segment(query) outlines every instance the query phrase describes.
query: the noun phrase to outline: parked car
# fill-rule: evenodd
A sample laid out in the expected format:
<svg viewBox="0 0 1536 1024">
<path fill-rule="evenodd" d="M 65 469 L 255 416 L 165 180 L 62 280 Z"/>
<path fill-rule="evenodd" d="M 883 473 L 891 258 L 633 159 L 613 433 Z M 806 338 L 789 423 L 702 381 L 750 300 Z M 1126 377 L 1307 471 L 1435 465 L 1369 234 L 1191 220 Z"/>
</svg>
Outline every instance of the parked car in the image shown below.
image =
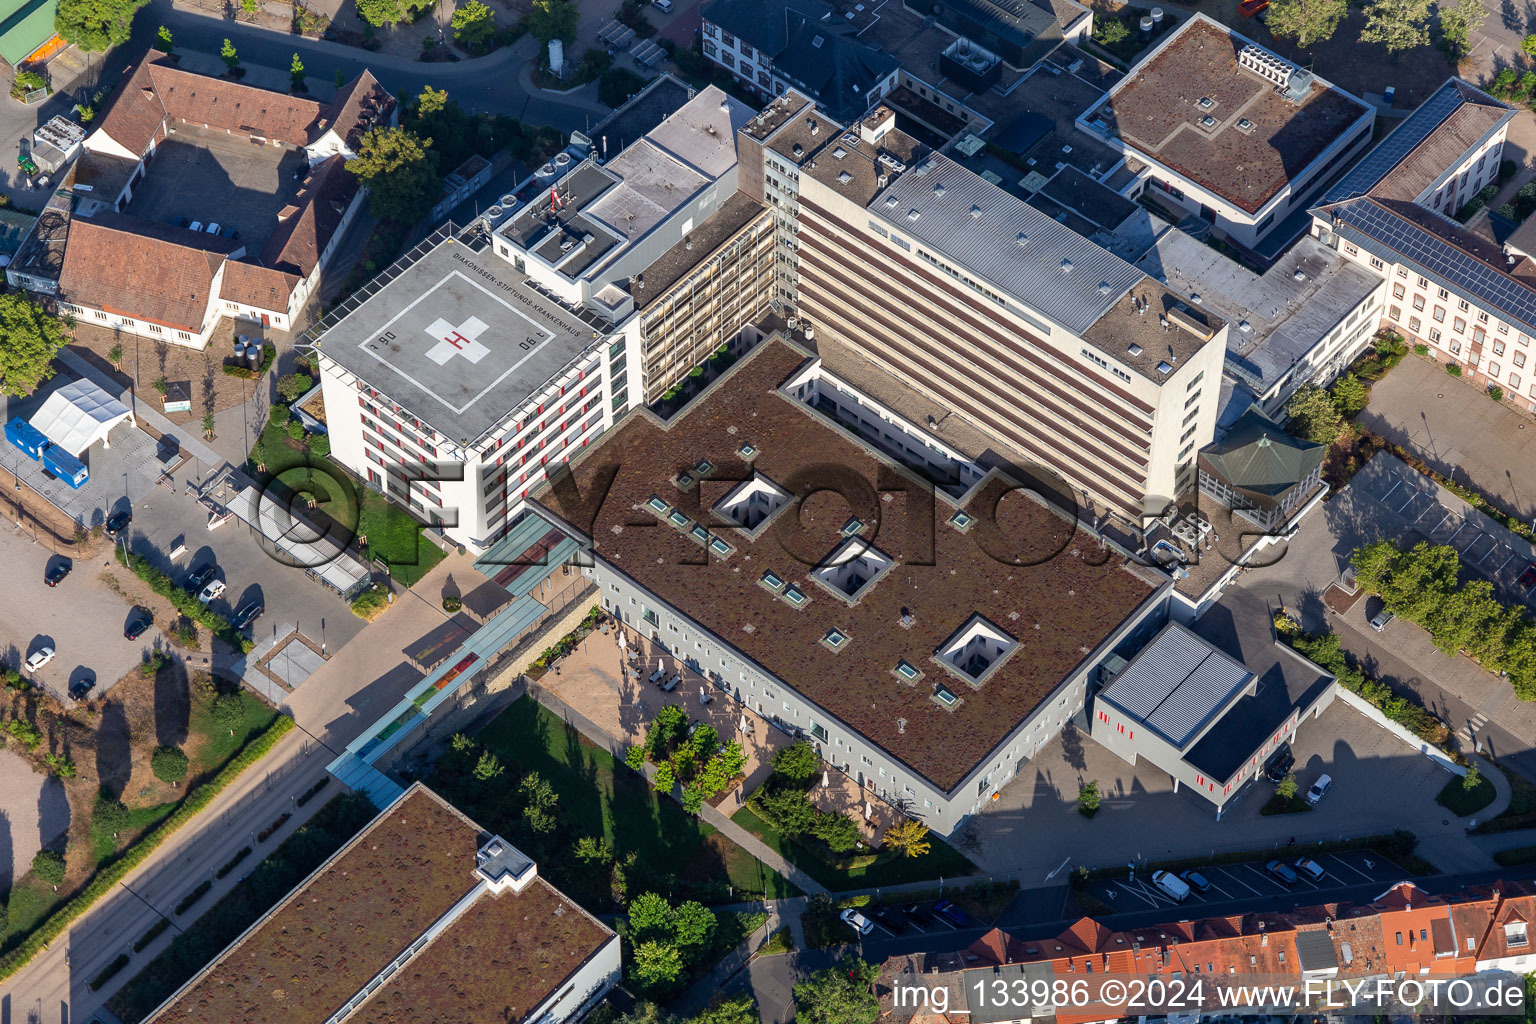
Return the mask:
<svg viewBox="0 0 1536 1024">
<path fill-rule="evenodd" d="M 252 601 L 243 606 L 232 619 L 232 624 L 235 629 L 242 629 L 251 624 L 264 613 L 264 604 L 259 601 Z"/>
<path fill-rule="evenodd" d="M 1193 870 L 1187 870 L 1180 873 L 1179 877 L 1192 889 L 1203 894 L 1210 889 L 1211 884 L 1207 878 L 1197 871 Z"/>
<path fill-rule="evenodd" d="M 227 588 L 223 580 L 213 579 L 204 587 L 198 595 L 198 599 L 202 604 L 207 605 L 222 596 Z"/>
<path fill-rule="evenodd" d="M 934 923 L 932 916 L 918 904 L 912 904 L 902 909 L 904 914 L 912 923 L 921 928 L 930 928 Z"/>
<path fill-rule="evenodd" d="M 217 566 L 212 562 L 190 572 L 184 584 L 184 588 L 189 591 L 195 593 L 202 589 L 217 572 Z"/>
<path fill-rule="evenodd" d="M 894 934 L 902 934 L 907 930 L 907 926 L 901 914 L 893 908 L 881 906 L 874 911 L 872 915 L 874 920 Z"/>
<path fill-rule="evenodd" d="M 651 0 L 653 6 L 663 13 L 671 13 L 674 7 L 673 0 Z"/>
<path fill-rule="evenodd" d="M 1532 562 L 1526 568 L 1519 578 L 1519 582 L 1521 586 L 1528 589 L 1536 585 L 1536 562 Z"/>
<path fill-rule="evenodd" d="M 151 619 L 147 617 L 138 617 L 128 624 L 124 631 L 124 637 L 130 641 L 138 639 L 152 623 Z"/>
<path fill-rule="evenodd" d="M 1169 897 L 1177 902 L 1183 902 L 1191 893 L 1191 887 L 1177 876 L 1170 872 L 1161 870 L 1153 873 L 1151 880 L 1156 887 Z"/>
<path fill-rule="evenodd" d="M 115 513 L 106 520 L 105 531 L 108 537 L 115 539 L 128 527 L 132 520 L 131 510 L 125 508 Z"/>
<path fill-rule="evenodd" d="M 96 681 L 94 677 L 88 677 L 78 680 L 69 687 L 69 694 L 71 698 L 78 701 L 84 699 L 90 692 L 94 688 Z"/>
<path fill-rule="evenodd" d="M 1382 632 L 1391 621 L 1396 617 L 1384 607 L 1369 621 L 1372 629 L 1378 632 Z"/>
<path fill-rule="evenodd" d="M 69 560 L 61 560 L 48 568 L 45 574 L 45 582 L 48 587 L 55 587 L 70 574 L 72 566 Z"/>
<path fill-rule="evenodd" d="M 1277 859 L 1269 862 L 1266 866 L 1266 870 L 1279 881 L 1288 887 L 1296 884 L 1299 880 L 1297 873 L 1290 867 Z"/>
<path fill-rule="evenodd" d="M 1265 767 L 1264 772 L 1266 778 L 1273 783 L 1279 784 L 1290 772 L 1295 762 L 1295 758 L 1288 745 L 1284 745 L 1270 757 Z"/>
<path fill-rule="evenodd" d="M 868 935 L 873 929 L 873 923 L 856 909 L 848 908 L 840 912 L 840 919 L 861 936 Z"/>
<path fill-rule="evenodd" d="M 1303 857 L 1296 859 L 1293 863 L 1295 869 L 1304 876 L 1314 881 L 1320 881 L 1326 877 L 1327 872 L 1318 862 L 1310 858 Z"/>
<path fill-rule="evenodd" d="M 29 656 L 26 661 L 25 666 L 29 673 L 35 673 L 51 661 L 54 657 L 56 652 L 51 646 L 44 646 Z"/>
<path fill-rule="evenodd" d="M 1306 795 L 1307 802 L 1312 805 L 1318 804 L 1331 786 L 1331 776 L 1323 773 L 1314 783 Z"/>
<path fill-rule="evenodd" d="M 934 906 L 934 913 L 958 928 L 970 927 L 973 923 L 966 912 L 951 901 L 945 900 L 938 900 Z"/>
</svg>

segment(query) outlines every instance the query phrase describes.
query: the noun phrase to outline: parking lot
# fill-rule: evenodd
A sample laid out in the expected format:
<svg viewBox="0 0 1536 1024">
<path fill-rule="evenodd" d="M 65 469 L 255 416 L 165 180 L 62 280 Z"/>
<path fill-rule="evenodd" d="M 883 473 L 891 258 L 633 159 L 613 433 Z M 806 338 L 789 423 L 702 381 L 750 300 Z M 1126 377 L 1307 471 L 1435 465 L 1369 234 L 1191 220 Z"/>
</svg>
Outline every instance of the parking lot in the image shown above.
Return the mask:
<svg viewBox="0 0 1536 1024">
<path fill-rule="evenodd" d="M 1123 878 L 1093 880 L 1086 890 L 1118 913 L 1176 907 L 1188 909 L 1193 917 L 1202 913 L 1197 907 L 1269 896 L 1289 895 L 1301 905 L 1325 901 L 1330 891 L 1380 881 L 1384 887 L 1408 877 L 1409 873 L 1372 851 L 1350 850 L 1337 853 L 1310 855 L 1327 873 L 1318 881 L 1299 873 L 1297 882 L 1288 885 L 1266 870 L 1266 860 L 1224 865 L 1210 865 L 1195 869 L 1210 885 L 1204 893 L 1194 889 L 1181 904 L 1152 883 L 1150 871 L 1138 871 L 1133 879 L 1128 868 Z M 1297 858 L 1283 844 L 1274 856 L 1289 865 Z"/>
<path fill-rule="evenodd" d="M 86 680 L 98 681 L 97 697 L 137 664 L 162 638 L 158 630 L 151 628 L 133 642 L 124 638 L 124 629 L 133 613 L 131 607 L 97 579 L 102 563 L 112 555 L 105 546 L 96 558 L 71 562 L 71 573 L 54 588 L 42 585 L 48 566 L 67 560 L 8 523 L 0 527 L 0 556 L 7 568 L 0 590 L 5 613 L 0 619 L 0 660 L 14 668 L 42 646 L 54 647 L 57 656 L 36 674 L 36 681 L 58 696 L 65 696 L 71 687 Z"/>
<path fill-rule="evenodd" d="M 1371 460 L 1351 482 L 1351 488 L 1359 497 L 1372 499 L 1377 506 L 1361 508 L 1362 513 L 1373 514 L 1379 535 L 1395 539 L 1406 548 L 1421 539 L 1455 549 L 1467 574 L 1491 580 L 1502 601 L 1536 608 L 1536 590 L 1519 582 L 1522 575 L 1536 560 L 1536 552 L 1531 544 L 1438 487 L 1435 482 L 1388 455 L 1382 453 Z"/>
</svg>

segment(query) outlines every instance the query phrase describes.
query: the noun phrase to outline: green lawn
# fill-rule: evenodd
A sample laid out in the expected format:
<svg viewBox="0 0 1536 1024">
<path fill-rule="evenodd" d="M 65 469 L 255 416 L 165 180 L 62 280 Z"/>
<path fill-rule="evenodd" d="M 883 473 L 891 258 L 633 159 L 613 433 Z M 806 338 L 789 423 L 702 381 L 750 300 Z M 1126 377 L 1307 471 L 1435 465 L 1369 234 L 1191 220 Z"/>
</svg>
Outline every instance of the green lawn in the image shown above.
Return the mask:
<svg viewBox="0 0 1536 1024">
<path fill-rule="evenodd" d="M 362 509 L 358 533 L 368 539 L 368 553 L 388 563 L 392 577 L 410 587 L 432 570 L 444 557 L 442 550 L 422 536 L 423 524 L 397 504 L 389 501 L 376 491 L 364 490 L 362 498 Z"/>
<path fill-rule="evenodd" d="M 255 735 L 265 731 L 279 714 L 272 708 L 247 691 L 241 690 L 239 694 L 244 704 L 245 716 L 242 725 L 234 729 L 232 736 L 229 729 L 222 727 L 211 718 L 211 699 L 199 698 L 193 701 L 188 720 L 188 741 L 186 745 L 190 759 L 188 785 L 195 785 L 200 775 L 215 773 Z"/>
<path fill-rule="evenodd" d="M 731 817 L 735 823 L 750 831 L 787 860 L 833 891 L 869 888 L 945 878 L 959 878 L 975 872 L 975 866 L 963 855 L 934 834 L 927 836 L 932 849 L 919 858 L 907 858 L 896 852 L 881 852 L 874 854 L 872 863 L 864 863 L 870 856 L 852 859 L 853 866 L 845 869 L 827 861 L 816 847 L 783 836 L 749 806 L 744 806 Z"/>
<path fill-rule="evenodd" d="M 114 836 L 113 832 L 99 827 L 94 819 L 91 824 L 91 838 L 94 857 L 98 865 L 113 856 L 128 839 L 161 822 L 175 810 L 176 803 L 167 803 L 148 807 L 130 808 L 126 829 Z"/>
<path fill-rule="evenodd" d="M 1460 776 L 1452 776 L 1437 796 L 1436 802 L 1458 816 L 1465 816 L 1473 814 L 1488 806 L 1496 797 L 1496 790 L 1491 781 L 1482 777 L 1471 790 L 1466 789 Z"/>
<path fill-rule="evenodd" d="M 581 834 L 608 838 L 620 860 L 633 853 L 635 863 L 627 870 L 629 895 L 651 890 L 679 898 L 695 898 L 707 903 L 733 902 L 759 893 L 769 899 L 798 895 L 798 889 L 706 824 L 686 814 L 674 800 L 657 794 L 650 785 L 530 698 L 519 699 L 475 737 L 507 766 L 505 789 L 511 789 L 527 772 L 538 772 L 559 796 L 561 827 L 555 834 L 533 838 L 546 847 L 539 859 L 541 873 L 596 912 L 614 909 L 616 903 L 605 876 L 600 878 L 574 861 L 570 848 Z M 504 801 L 476 797 L 472 779 L 450 780 L 437 773 L 428 782 L 486 827 L 510 838 L 518 834 L 523 825 Z"/>
</svg>

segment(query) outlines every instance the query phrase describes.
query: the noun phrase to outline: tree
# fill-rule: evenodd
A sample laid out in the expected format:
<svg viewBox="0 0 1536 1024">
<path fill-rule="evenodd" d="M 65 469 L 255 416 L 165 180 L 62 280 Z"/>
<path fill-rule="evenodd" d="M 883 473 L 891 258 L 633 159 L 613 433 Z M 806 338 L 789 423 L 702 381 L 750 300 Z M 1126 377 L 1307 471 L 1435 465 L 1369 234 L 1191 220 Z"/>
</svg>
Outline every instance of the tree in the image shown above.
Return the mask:
<svg viewBox="0 0 1536 1024">
<path fill-rule="evenodd" d="M 1347 374 L 1336 381 L 1330 390 L 1331 399 L 1338 413 L 1344 418 L 1352 418 L 1367 406 L 1369 398 L 1368 388 L 1354 373 Z"/>
<path fill-rule="evenodd" d="M 1081 784 L 1078 799 L 1078 808 L 1080 813 L 1087 817 L 1093 816 L 1101 806 L 1101 798 L 1096 779 Z"/>
<path fill-rule="evenodd" d="M 189 764 L 188 756 L 180 747 L 165 745 L 156 748 L 152 753 L 151 764 L 153 775 L 162 781 L 174 784 L 183 781 L 187 776 Z"/>
<path fill-rule="evenodd" d="M 1109 17 L 1095 18 L 1095 28 L 1092 36 L 1096 41 L 1108 47 L 1112 47 L 1122 42 L 1130 35 L 1130 31 L 1124 21 L 1118 18 Z"/>
<path fill-rule="evenodd" d="M 103 789 L 98 793 L 92 813 L 92 831 L 103 833 L 109 833 L 115 836 L 128 828 L 131 818 L 129 810 L 109 790 Z"/>
<path fill-rule="evenodd" d="M 654 734 L 655 741 L 651 748 L 653 756 L 659 755 L 671 750 L 675 745 L 685 737 L 689 721 L 687 714 L 677 705 L 667 705 L 660 710 L 653 722 L 652 729 L 648 730 L 648 738 Z"/>
<path fill-rule="evenodd" d="M 359 15 L 370 25 L 376 28 L 388 26 L 409 19 L 415 11 L 424 9 L 431 5 L 431 0 L 357 0 L 356 7 Z"/>
<path fill-rule="evenodd" d="M 1348 0 L 1272 0 L 1267 11 L 1267 27 L 1275 37 L 1293 39 L 1300 48 L 1307 49 L 1332 37 L 1341 21 L 1348 14 Z"/>
<path fill-rule="evenodd" d="M 213 719 L 222 728 L 226 728 L 232 736 L 235 730 L 244 724 L 246 711 L 243 697 L 237 693 L 220 693 L 214 699 L 210 709 Z"/>
<path fill-rule="evenodd" d="M 674 915 L 673 926 L 675 942 L 681 950 L 691 953 L 702 951 L 707 948 L 715 932 L 717 921 L 715 913 L 697 901 L 686 901 L 677 907 Z"/>
<path fill-rule="evenodd" d="M 1291 432 L 1304 439 L 1330 446 L 1343 432 L 1343 422 L 1330 396 L 1314 384 L 1305 384 L 1294 393 L 1287 403 L 1285 408 L 1290 420 Z"/>
<path fill-rule="evenodd" d="M 860 840 L 860 833 L 854 820 L 846 815 L 838 813 L 818 813 L 812 825 L 812 834 L 823 841 L 833 852 L 842 853 L 854 849 Z"/>
<path fill-rule="evenodd" d="M 220 53 L 220 58 L 225 63 L 227 68 L 232 72 L 240 65 L 240 59 L 237 50 L 229 38 L 224 38 Z"/>
<path fill-rule="evenodd" d="M 1298 790 L 1298 783 L 1294 772 L 1289 772 L 1276 787 L 1276 796 L 1284 801 L 1288 802 L 1296 797 Z"/>
<path fill-rule="evenodd" d="M 1521 48 L 1524 53 L 1529 56 L 1536 57 L 1536 34 L 1531 34 L 1524 37 L 1521 43 Z"/>
<path fill-rule="evenodd" d="M 211 439 L 214 435 L 216 425 L 214 415 L 211 411 L 204 414 L 201 421 L 201 428 L 205 438 Z"/>
<path fill-rule="evenodd" d="M 1469 792 L 1475 790 L 1481 782 L 1481 774 L 1476 764 L 1469 764 L 1466 775 L 1463 778 L 1462 782 L 1464 790 Z"/>
<path fill-rule="evenodd" d="M 430 150 L 431 140 L 424 140 L 407 130 L 396 126 L 371 128 L 362 138 L 356 158 L 347 162 L 346 167 L 358 176 L 360 183 L 370 191 L 374 215 L 405 224 L 415 223 L 439 191 L 434 155 Z"/>
<path fill-rule="evenodd" d="M 52 886 L 56 886 L 63 882 L 66 872 L 66 860 L 62 854 L 53 850 L 41 850 L 34 857 L 32 863 L 33 872 L 41 881 Z"/>
<path fill-rule="evenodd" d="M 1429 44 L 1428 24 L 1432 0 L 1369 0 L 1364 7 L 1366 22 L 1358 39 L 1365 43 L 1381 43 L 1391 54 Z"/>
<path fill-rule="evenodd" d="M 135 13 L 148 0 L 59 0 L 54 26 L 60 37 L 86 51 L 103 51 L 128 41 Z"/>
<path fill-rule="evenodd" d="M 614 853 L 611 842 L 605 838 L 600 840 L 593 836 L 587 835 L 579 838 L 573 848 L 573 852 L 577 860 L 584 864 L 605 866 L 613 861 Z"/>
<path fill-rule="evenodd" d="M 290 68 L 290 78 L 293 91 L 307 91 L 304 83 L 305 75 L 305 67 L 299 54 L 295 52 L 292 56 Z"/>
<path fill-rule="evenodd" d="M 559 798 L 549 783 L 536 772 L 531 772 L 523 778 L 519 788 L 525 800 L 523 814 L 531 829 L 537 834 L 546 834 L 554 831 L 556 824 L 555 813 Z"/>
<path fill-rule="evenodd" d="M 761 1019 L 752 994 L 743 994 L 728 998 L 706 1009 L 692 1019 L 691 1024 L 759 1024 Z"/>
<path fill-rule="evenodd" d="M 649 940 L 671 940 L 675 934 L 675 912 L 665 897 L 653 892 L 647 892 L 639 895 L 630 902 L 627 913 L 628 923 L 628 936 L 633 944 Z"/>
<path fill-rule="evenodd" d="M 568 0 L 534 0 L 527 20 L 529 31 L 546 48 L 551 40 L 558 38 L 567 43 L 574 41 L 579 21 L 578 9 Z"/>
<path fill-rule="evenodd" d="M 714 727 L 706 724 L 699 727 L 689 741 L 698 759 L 702 761 L 714 756 L 720 744 L 719 734 Z"/>
<path fill-rule="evenodd" d="M 291 404 L 313 387 L 314 381 L 309 375 L 302 373 L 292 373 L 280 377 L 277 383 L 278 394 L 287 402 Z"/>
<path fill-rule="evenodd" d="M 624 759 L 626 765 L 634 771 L 640 771 L 646 759 L 646 753 L 643 746 L 632 746 L 626 749 Z"/>
<path fill-rule="evenodd" d="M 493 752 L 487 750 L 482 752 L 472 772 L 473 776 L 479 781 L 488 782 L 504 774 L 505 768 Z"/>
<path fill-rule="evenodd" d="M 451 20 L 455 41 L 473 50 L 487 44 L 495 35 L 494 11 L 479 0 L 469 0 L 466 4 L 455 11 Z"/>
<path fill-rule="evenodd" d="M 847 957 L 836 966 L 817 971 L 804 981 L 794 984 L 793 991 L 797 1012 L 795 1018 L 798 1024 L 874 1024 L 879 1014 L 879 1003 L 872 987 L 879 974 L 878 965 L 853 957 Z"/>
<path fill-rule="evenodd" d="M 658 763 L 653 780 L 653 784 L 657 791 L 663 793 L 670 793 L 676 784 L 676 779 L 673 767 L 669 762 Z"/>
<path fill-rule="evenodd" d="M 1391 575 L 1394 562 L 1398 554 L 1398 550 L 1392 541 L 1384 539 L 1351 551 L 1350 563 L 1355 572 L 1357 586 L 1368 593 L 1382 594 Z"/>
<path fill-rule="evenodd" d="M 821 760 L 810 743 L 802 740 L 790 746 L 780 749 L 773 757 L 774 776 L 789 785 L 805 788 L 822 770 Z"/>
<path fill-rule="evenodd" d="M 29 396 L 42 383 L 54 375 L 50 362 L 67 341 L 65 333 L 66 321 L 49 313 L 20 291 L 0 295 L 0 337 L 5 341 L 0 347 L 0 393 L 17 397 Z"/>
<path fill-rule="evenodd" d="M 701 786 L 690 784 L 683 787 L 681 794 L 681 803 L 685 812 L 696 817 L 700 814 L 706 799 L 704 790 Z"/>
<path fill-rule="evenodd" d="M 166 26 L 160 25 L 157 32 L 156 46 L 160 49 L 168 54 L 172 52 L 174 48 L 174 40 L 171 32 Z"/>
<path fill-rule="evenodd" d="M 658 941 L 648 941 L 636 944 L 633 948 L 630 967 L 632 980 L 642 989 L 664 988 L 677 980 L 682 973 L 683 963 L 679 949 L 674 945 Z"/>
<path fill-rule="evenodd" d="M 108 357 L 113 364 L 116 371 L 121 371 L 121 363 L 124 352 L 124 348 L 121 343 L 117 343 L 109 350 Z"/>
<path fill-rule="evenodd" d="M 809 832 L 814 827 L 818 811 L 801 792 L 791 790 L 764 791 L 757 798 L 757 805 L 779 832 L 786 836 L 794 836 Z"/>
<path fill-rule="evenodd" d="M 1451 46 L 1458 57 L 1466 53 L 1469 47 L 1471 34 L 1480 29 L 1486 20 L 1487 13 L 1480 0 L 1456 0 L 1454 6 L 1441 5 L 1439 9 L 1442 35 Z"/>
<path fill-rule="evenodd" d="M 883 841 L 886 846 L 900 852 L 907 858 L 916 858 L 927 854 L 932 847 L 928 839 L 929 827 L 913 818 L 895 825 L 884 834 Z"/>
</svg>

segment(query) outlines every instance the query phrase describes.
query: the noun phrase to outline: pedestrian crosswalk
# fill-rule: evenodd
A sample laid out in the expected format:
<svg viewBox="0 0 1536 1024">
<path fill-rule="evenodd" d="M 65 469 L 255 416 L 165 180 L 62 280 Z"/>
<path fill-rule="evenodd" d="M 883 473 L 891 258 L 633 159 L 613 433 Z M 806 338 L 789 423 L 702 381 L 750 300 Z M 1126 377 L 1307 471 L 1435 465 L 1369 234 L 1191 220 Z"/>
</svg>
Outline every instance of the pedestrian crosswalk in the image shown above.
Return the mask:
<svg viewBox="0 0 1536 1024">
<path fill-rule="evenodd" d="M 1487 716 L 1481 712 L 1477 712 L 1474 716 L 1457 731 L 1458 738 L 1462 739 L 1466 745 L 1475 749 L 1479 744 L 1479 740 L 1484 726 L 1488 721 Z"/>
</svg>

